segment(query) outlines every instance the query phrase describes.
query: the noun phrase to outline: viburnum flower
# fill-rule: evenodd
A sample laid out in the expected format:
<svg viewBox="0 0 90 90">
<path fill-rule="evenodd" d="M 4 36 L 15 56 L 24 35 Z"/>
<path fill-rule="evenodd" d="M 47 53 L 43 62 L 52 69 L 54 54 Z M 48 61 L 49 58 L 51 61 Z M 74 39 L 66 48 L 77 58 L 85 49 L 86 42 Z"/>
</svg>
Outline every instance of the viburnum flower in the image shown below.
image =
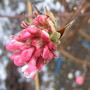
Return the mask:
<svg viewBox="0 0 90 90">
<path fill-rule="evenodd" d="M 21 68 L 21 70 L 27 78 L 31 78 L 34 79 L 36 74 L 36 71 L 41 70 L 45 64 L 51 61 L 56 55 L 55 56 L 54 51 L 56 51 L 57 44 L 59 44 L 60 34 L 60 33 L 56 31 L 57 27 L 56 25 L 56 21 L 52 13 L 46 9 L 46 14 L 44 15 L 39 15 L 34 13 L 35 17 L 32 22 L 34 23 L 31 25 L 26 25 L 28 24 L 24 21 L 22 21 L 21 25 L 24 29 L 21 31 L 20 31 L 19 35 L 14 35 L 12 36 L 12 40 L 6 45 L 6 49 L 9 51 L 14 52 L 11 56 L 11 60 L 13 61 L 16 66 L 20 66 Z"/>
</svg>

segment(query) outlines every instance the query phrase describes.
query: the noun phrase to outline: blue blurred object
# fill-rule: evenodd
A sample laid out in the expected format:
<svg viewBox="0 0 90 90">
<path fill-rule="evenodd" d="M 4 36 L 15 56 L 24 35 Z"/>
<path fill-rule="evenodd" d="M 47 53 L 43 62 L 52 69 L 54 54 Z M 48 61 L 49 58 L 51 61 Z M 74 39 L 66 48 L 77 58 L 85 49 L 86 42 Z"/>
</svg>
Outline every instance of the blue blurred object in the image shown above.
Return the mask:
<svg viewBox="0 0 90 90">
<path fill-rule="evenodd" d="M 89 49 L 90 49 L 90 43 L 86 42 L 88 41 L 83 40 L 82 43 L 82 45 Z"/>
<path fill-rule="evenodd" d="M 55 77 L 56 75 L 57 77 L 60 70 L 61 65 L 64 58 L 63 57 L 59 57 L 57 58 L 56 59 L 56 65 L 54 73 Z"/>
</svg>

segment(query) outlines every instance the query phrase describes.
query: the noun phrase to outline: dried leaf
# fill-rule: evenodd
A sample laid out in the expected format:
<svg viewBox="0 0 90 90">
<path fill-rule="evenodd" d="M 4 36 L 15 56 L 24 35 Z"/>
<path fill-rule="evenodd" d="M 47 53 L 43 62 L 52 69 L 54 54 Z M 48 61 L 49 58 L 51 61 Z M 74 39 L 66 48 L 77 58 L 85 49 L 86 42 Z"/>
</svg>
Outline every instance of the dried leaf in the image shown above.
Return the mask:
<svg viewBox="0 0 90 90">
<path fill-rule="evenodd" d="M 53 21 L 47 20 L 49 25 L 50 25 L 51 29 L 53 33 L 57 31 L 56 30 L 54 24 L 51 22 Z"/>
<path fill-rule="evenodd" d="M 59 30 L 56 31 L 59 32 L 61 34 L 60 39 L 62 39 L 66 34 L 75 21 L 77 19 L 75 19 L 73 20 L 63 28 Z"/>
<path fill-rule="evenodd" d="M 45 7 L 46 11 L 46 15 L 50 17 L 48 18 L 51 18 L 53 21 L 55 25 L 56 28 L 56 20 L 54 16 L 47 8 L 48 7 Z"/>
</svg>

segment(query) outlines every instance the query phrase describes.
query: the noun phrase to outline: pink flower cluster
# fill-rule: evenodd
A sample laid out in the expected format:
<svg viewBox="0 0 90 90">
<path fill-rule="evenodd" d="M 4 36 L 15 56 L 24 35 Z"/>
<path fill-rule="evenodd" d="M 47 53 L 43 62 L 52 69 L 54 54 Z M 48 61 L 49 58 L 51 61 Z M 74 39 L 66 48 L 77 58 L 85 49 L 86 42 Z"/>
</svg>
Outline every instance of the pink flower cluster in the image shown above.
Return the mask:
<svg viewBox="0 0 90 90">
<path fill-rule="evenodd" d="M 6 49 L 12 52 L 13 50 L 14 52 L 11 56 L 11 60 L 13 61 L 16 66 L 21 66 L 21 69 L 24 74 L 27 78 L 32 78 L 34 79 L 37 70 L 41 70 L 46 63 L 52 60 L 55 55 L 54 52 L 56 49 L 56 44 L 54 43 L 56 39 L 56 34 L 54 38 L 53 34 L 54 35 L 50 22 L 49 24 L 50 21 L 54 26 L 53 22 L 49 16 L 45 15 L 36 15 L 36 17 L 37 18 L 33 19 L 33 25 L 28 25 L 23 21 L 22 20 L 21 26 L 25 28 L 25 29 L 22 30 L 19 35 L 16 35 L 12 36 L 13 41 L 12 39 L 6 46 Z"/>
</svg>

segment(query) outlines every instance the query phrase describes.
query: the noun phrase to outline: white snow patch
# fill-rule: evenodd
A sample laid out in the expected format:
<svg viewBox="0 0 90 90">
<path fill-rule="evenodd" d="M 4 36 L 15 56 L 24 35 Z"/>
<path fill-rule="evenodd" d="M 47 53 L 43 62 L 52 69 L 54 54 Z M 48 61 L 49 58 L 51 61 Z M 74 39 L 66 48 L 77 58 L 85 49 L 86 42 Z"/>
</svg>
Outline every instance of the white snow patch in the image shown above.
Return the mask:
<svg viewBox="0 0 90 90">
<path fill-rule="evenodd" d="M 52 8 L 54 10 L 63 12 L 64 11 L 64 7 L 59 3 L 61 2 L 56 1 L 56 3 L 54 3 L 54 0 L 45 0 L 42 2 L 35 5 L 39 8 L 37 9 L 41 9 L 46 6 L 51 10 Z"/>
<path fill-rule="evenodd" d="M 65 1 L 69 3 L 71 1 L 72 0 L 67 0 Z"/>
<path fill-rule="evenodd" d="M 25 10 L 25 3 L 21 2 L 19 3 L 18 4 L 18 8 L 16 9 L 16 13 L 19 14 Z"/>
</svg>

